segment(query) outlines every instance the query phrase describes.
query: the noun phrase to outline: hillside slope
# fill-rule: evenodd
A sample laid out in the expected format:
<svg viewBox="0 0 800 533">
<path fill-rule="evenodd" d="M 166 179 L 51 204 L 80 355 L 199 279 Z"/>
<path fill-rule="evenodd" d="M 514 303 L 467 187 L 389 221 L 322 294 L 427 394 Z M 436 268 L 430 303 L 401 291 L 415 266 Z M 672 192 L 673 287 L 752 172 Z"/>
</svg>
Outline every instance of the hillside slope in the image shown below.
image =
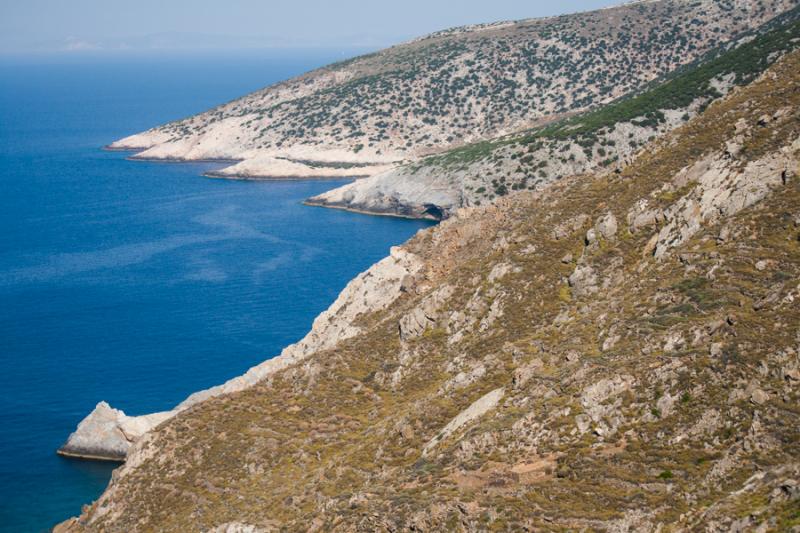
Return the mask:
<svg viewBox="0 0 800 533">
<path fill-rule="evenodd" d="M 693 64 L 671 75 L 669 79 L 638 94 L 588 112 L 527 131 L 458 148 L 395 167 L 370 178 L 349 184 L 309 199 L 307 204 L 373 213 L 433 219 L 446 217 L 457 208 L 485 204 L 518 190 L 534 190 L 562 177 L 616 167 L 625 164 L 647 143 L 684 124 L 714 100 L 723 96 L 733 88 L 747 84 L 784 53 L 800 47 L 800 7 L 796 7 L 763 26 L 750 38 L 740 40 L 734 47 L 724 46 Z"/>
<path fill-rule="evenodd" d="M 341 339 L 282 368 L 249 389 L 200 402 L 157 427 L 138 442 L 102 497 L 56 531 L 399 531 L 639 530 L 784 531 L 800 525 L 800 306 L 800 53 L 788 54 L 750 85 L 733 91 L 685 125 L 651 145 L 620 171 L 564 179 L 541 191 L 520 193 L 487 207 L 463 210 L 437 227 L 421 232 L 394 254 L 405 260 L 378 264 L 348 287 L 349 303 L 339 309 Z M 389 292 L 371 283 L 387 272 L 400 281 Z"/>
<path fill-rule="evenodd" d="M 650 0 L 608 9 L 553 18 L 468 27 L 442 32 L 366 56 L 336 64 L 264 89 L 204 113 L 114 142 L 110 148 L 142 150 L 136 157 L 163 159 L 229 159 L 241 161 L 216 174 L 231 177 L 289 177 L 368 176 L 387 171 L 392 164 L 467 143 L 535 126 L 616 99 L 732 40 L 797 5 L 797 0 Z"/>
</svg>

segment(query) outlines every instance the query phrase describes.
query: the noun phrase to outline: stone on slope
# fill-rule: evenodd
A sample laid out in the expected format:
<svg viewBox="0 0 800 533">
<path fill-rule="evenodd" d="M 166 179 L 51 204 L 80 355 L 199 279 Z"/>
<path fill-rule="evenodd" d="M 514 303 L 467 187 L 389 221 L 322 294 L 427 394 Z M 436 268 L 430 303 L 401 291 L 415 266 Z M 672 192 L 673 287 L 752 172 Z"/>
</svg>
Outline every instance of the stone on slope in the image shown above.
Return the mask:
<svg viewBox="0 0 800 533">
<path fill-rule="evenodd" d="M 476 401 L 450 421 L 441 431 L 424 446 L 423 451 L 423 456 L 427 455 L 441 442 L 453 434 L 467 424 L 479 418 L 496 407 L 505 394 L 504 388 L 499 388 L 488 393 Z"/>
</svg>

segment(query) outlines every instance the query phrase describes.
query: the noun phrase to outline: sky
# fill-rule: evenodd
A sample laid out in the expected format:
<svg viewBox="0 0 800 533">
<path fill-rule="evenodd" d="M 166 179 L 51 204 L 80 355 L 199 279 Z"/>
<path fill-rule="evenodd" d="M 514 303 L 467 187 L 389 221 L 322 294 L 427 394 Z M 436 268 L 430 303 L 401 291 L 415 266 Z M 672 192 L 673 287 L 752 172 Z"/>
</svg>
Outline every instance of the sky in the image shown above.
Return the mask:
<svg viewBox="0 0 800 533">
<path fill-rule="evenodd" d="M 594 9 L 615 4 L 620 0 L 561 0 L 557 2 L 536 0 L 349 0 L 171 0 L 0 0 L 0 53 L 8 54 L 36 52 L 137 51 L 171 50 L 196 51 L 239 49 L 327 47 L 383 47 L 442 29 L 468 24 L 546 16 Z"/>
</svg>

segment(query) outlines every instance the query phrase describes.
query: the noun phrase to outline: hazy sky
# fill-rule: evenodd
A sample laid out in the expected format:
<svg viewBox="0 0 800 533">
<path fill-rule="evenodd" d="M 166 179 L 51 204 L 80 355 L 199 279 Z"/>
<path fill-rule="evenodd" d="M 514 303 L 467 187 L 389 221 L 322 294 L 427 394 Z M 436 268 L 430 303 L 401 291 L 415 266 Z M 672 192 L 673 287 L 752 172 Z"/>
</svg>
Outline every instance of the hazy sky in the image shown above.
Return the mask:
<svg viewBox="0 0 800 533">
<path fill-rule="evenodd" d="M 0 53 L 41 51 L 88 50 L 217 49 L 324 46 L 384 46 L 444 28 L 473 23 L 544 16 L 593 9 L 619 3 L 614 0 L 562 0 L 558 2 L 522 0 L 342 0 L 335 1 L 315 0 L 271 1 L 267 0 L 0 0 Z"/>
</svg>

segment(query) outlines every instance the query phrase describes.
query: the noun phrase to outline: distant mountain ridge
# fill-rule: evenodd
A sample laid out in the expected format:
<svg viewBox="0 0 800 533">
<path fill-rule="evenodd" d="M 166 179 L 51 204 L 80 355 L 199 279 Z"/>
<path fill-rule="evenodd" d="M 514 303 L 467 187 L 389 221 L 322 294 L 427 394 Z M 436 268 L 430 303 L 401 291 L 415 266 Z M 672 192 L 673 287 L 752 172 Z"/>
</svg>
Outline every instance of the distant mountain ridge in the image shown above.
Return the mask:
<svg viewBox="0 0 800 533">
<path fill-rule="evenodd" d="M 356 176 L 371 176 L 392 170 L 400 162 L 413 161 L 425 155 L 547 123 L 614 100 L 690 62 L 724 42 L 728 42 L 797 5 L 794 0 L 653 0 L 585 13 L 447 30 L 372 54 L 337 63 L 256 92 L 206 112 L 116 141 L 110 148 L 141 150 L 136 157 L 180 160 L 229 159 L 236 163 L 218 173 L 222 177 L 258 178 Z"/>
</svg>

